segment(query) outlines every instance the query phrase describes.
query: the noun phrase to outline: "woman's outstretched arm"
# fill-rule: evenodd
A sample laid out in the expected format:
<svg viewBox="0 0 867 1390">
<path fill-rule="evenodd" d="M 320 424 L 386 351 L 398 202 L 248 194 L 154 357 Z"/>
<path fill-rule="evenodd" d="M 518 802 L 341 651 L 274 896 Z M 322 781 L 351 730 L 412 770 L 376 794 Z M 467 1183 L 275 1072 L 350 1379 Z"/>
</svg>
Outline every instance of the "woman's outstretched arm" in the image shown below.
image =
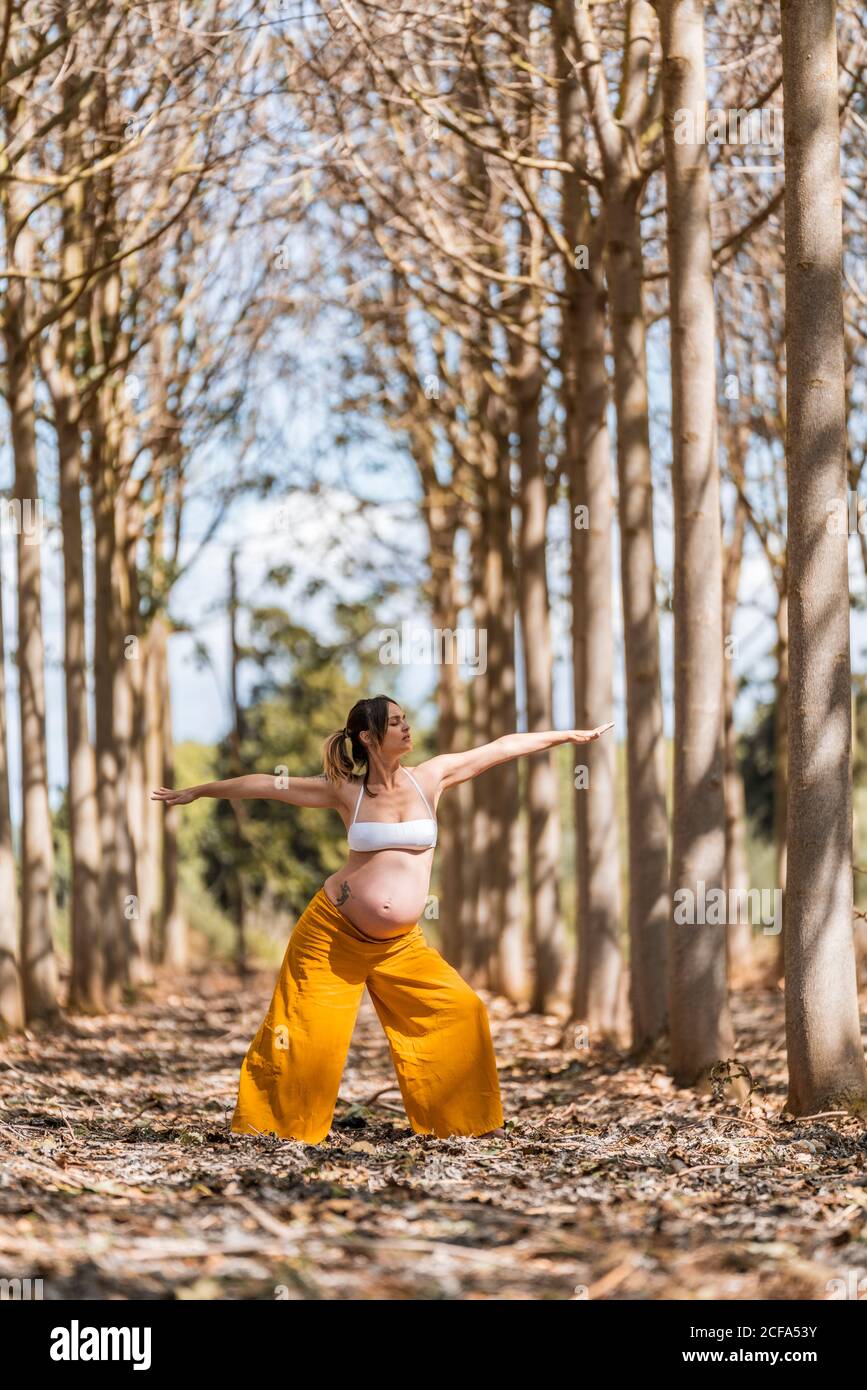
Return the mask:
<svg viewBox="0 0 867 1390">
<path fill-rule="evenodd" d="M 507 734 L 485 745 L 459 752 L 435 756 L 424 765 L 438 781 L 441 790 L 470 779 L 499 764 L 521 756 L 537 753 L 565 743 L 581 744 L 596 740 L 614 724 L 609 723 L 591 730 L 545 731 Z"/>
<path fill-rule="evenodd" d="M 338 807 L 337 790 L 334 784 L 322 774 L 314 777 L 292 777 L 283 772 L 273 774 L 253 773 L 182 789 L 159 788 L 152 791 L 151 799 L 161 800 L 169 805 L 187 804 L 201 797 L 240 799 L 264 798 L 275 799 L 297 806 L 333 808 Z"/>
</svg>

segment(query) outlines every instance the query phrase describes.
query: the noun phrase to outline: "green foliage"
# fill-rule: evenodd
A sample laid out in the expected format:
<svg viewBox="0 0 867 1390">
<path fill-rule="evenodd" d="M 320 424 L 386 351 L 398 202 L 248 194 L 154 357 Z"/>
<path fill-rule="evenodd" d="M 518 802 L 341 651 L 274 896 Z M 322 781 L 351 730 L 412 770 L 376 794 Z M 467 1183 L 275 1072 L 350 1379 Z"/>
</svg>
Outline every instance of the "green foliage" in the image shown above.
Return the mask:
<svg viewBox="0 0 867 1390">
<path fill-rule="evenodd" d="M 365 640 L 377 636 L 367 606 L 344 604 L 335 610 L 336 640 L 327 645 L 281 607 L 259 607 L 250 613 L 251 637 L 243 656 L 259 668 L 248 707 L 243 710 L 239 761 L 244 772 L 282 772 L 290 776 L 317 776 L 323 769 L 322 752 L 325 739 L 343 724 L 356 699 L 379 693 L 392 694 L 393 670 L 379 664 L 373 642 L 366 653 Z M 253 799 L 238 803 L 216 798 L 197 838 L 203 883 L 221 910 L 232 915 L 236 875 L 240 876 L 247 902 L 293 919 L 346 857 L 346 831 L 336 811 L 290 806 L 278 800 Z M 200 780 L 217 780 L 235 775 L 228 738 L 215 749 L 213 772 Z M 242 843 L 237 839 L 236 806 L 242 806 Z M 354 664 L 359 679 L 350 680 L 346 668 Z"/>
<path fill-rule="evenodd" d="M 743 780 L 746 809 L 753 834 L 765 841 L 772 841 L 774 833 L 774 792 L 776 703 L 757 706 L 752 728 L 740 736 L 738 743 L 738 757 Z"/>
</svg>

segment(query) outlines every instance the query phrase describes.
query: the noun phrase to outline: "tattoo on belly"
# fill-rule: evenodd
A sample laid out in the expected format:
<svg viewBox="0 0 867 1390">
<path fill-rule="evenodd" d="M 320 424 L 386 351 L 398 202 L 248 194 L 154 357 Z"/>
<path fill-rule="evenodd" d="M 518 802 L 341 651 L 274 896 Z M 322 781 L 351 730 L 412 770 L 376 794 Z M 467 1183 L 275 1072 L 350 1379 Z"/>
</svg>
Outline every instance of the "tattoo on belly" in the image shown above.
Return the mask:
<svg viewBox="0 0 867 1390">
<path fill-rule="evenodd" d="M 347 900 L 350 895 L 350 890 L 348 882 L 344 881 L 341 886 L 341 892 L 336 905 L 341 906 Z"/>
</svg>

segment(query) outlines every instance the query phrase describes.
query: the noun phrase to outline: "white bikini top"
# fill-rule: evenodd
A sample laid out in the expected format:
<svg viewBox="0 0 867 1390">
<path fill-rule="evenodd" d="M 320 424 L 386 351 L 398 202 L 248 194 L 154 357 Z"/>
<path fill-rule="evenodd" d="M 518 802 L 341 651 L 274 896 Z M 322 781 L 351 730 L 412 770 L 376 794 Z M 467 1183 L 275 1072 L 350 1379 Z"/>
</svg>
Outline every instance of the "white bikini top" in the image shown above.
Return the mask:
<svg viewBox="0 0 867 1390">
<path fill-rule="evenodd" d="M 427 799 L 409 769 L 402 767 L 414 784 L 431 815 L 429 819 L 420 819 L 396 822 L 385 822 L 373 821 L 357 822 L 358 812 L 364 792 L 364 784 L 362 783 L 353 818 L 348 833 L 348 843 L 350 850 L 368 852 L 382 849 L 401 848 L 427 849 L 435 847 L 437 840 L 437 823 Z"/>
</svg>

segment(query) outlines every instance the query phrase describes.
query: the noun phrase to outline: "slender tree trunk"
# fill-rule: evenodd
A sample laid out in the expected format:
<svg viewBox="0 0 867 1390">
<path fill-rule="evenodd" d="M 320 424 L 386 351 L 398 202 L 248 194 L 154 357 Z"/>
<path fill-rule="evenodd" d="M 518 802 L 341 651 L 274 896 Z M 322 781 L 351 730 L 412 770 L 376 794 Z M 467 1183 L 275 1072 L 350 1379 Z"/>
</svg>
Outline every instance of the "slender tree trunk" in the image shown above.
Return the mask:
<svg viewBox="0 0 867 1390">
<path fill-rule="evenodd" d="M 169 622 L 166 614 L 167 594 L 164 529 L 165 501 L 169 479 L 178 480 L 178 495 L 182 473 L 181 424 L 169 395 L 170 381 L 178 379 L 178 335 L 161 326 L 154 335 L 155 392 L 159 401 L 155 432 L 155 447 L 165 465 L 154 476 L 154 525 L 151 542 L 150 566 L 155 607 L 149 627 L 147 653 L 147 696 L 145 708 L 147 756 L 146 804 L 147 850 L 153 919 L 159 921 L 159 940 L 155 944 L 156 956 L 166 968 L 181 972 L 187 969 L 189 956 L 187 924 L 179 904 L 177 836 L 179 809 L 151 799 L 150 792 L 154 786 L 174 786 L 174 760 L 168 656 Z"/>
<path fill-rule="evenodd" d="M 22 780 L 20 957 L 25 1020 L 52 1019 L 59 1013 L 58 972 L 53 943 L 55 912 L 53 885 L 54 854 L 47 771 L 45 687 L 41 589 L 41 552 L 44 500 L 39 493 L 36 429 L 36 377 L 33 357 L 34 309 L 29 277 L 37 264 L 29 217 L 31 207 L 17 174 L 27 176 L 26 157 L 12 170 L 4 156 L 4 178 L 0 191 L 5 231 L 5 262 L 19 273 L 6 277 L 2 324 L 6 355 L 6 386 L 14 467 L 13 502 L 17 512 L 17 656 Z M 34 108 L 24 103 L 11 83 L 0 82 L 4 140 L 14 132 L 16 142 L 26 142 L 34 127 Z M 14 26 L 6 55 L 14 67 L 19 55 Z"/>
<path fill-rule="evenodd" d="M 665 750 L 662 713 L 647 374 L 646 325 L 642 286 L 643 273 L 640 216 L 640 185 L 633 180 L 625 185 L 611 184 L 605 201 L 606 267 L 614 367 L 614 393 L 617 427 L 618 505 L 626 677 L 629 874 L 630 995 L 633 1023 L 633 1045 L 641 1050 L 664 1034 L 667 1024 L 667 934 L 670 905 Z"/>
<path fill-rule="evenodd" d="M 649 60 L 655 39 L 652 7 L 643 0 L 630 0 L 625 9 L 625 55 L 616 114 L 610 103 L 602 53 L 589 7 L 571 0 L 560 0 L 566 22 L 574 28 L 581 59 L 580 72 L 601 161 L 605 263 L 614 364 L 614 397 L 617 425 L 618 501 L 627 701 L 627 783 L 629 846 L 630 997 L 635 1049 L 642 1050 L 665 1032 L 667 1019 L 666 968 L 669 899 L 665 748 L 663 730 L 654 544 L 642 247 L 640 213 L 647 178 L 639 160 L 651 101 L 648 85 Z"/>
<path fill-rule="evenodd" d="M 154 960 L 162 960 L 164 943 L 161 896 L 163 876 L 162 819 L 164 804 L 151 798 L 151 790 L 162 785 L 163 761 L 161 701 L 165 632 L 155 625 L 162 622 L 162 613 L 158 611 L 151 617 L 144 652 L 144 746 L 143 750 L 145 779 L 144 800 L 142 810 L 144 835 L 141 860 L 142 887 L 148 896 L 152 924 Z"/>
<path fill-rule="evenodd" d="M 734 1040 L 727 1000 L 725 910 L 717 924 L 698 924 L 701 894 L 719 893 L 725 902 L 725 813 L 723 783 L 723 734 L 722 548 L 717 449 L 714 310 L 710 224 L 710 170 L 705 142 L 678 143 L 675 137 L 676 112 L 688 110 L 701 117 L 706 99 L 702 0 L 664 0 L 658 5 L 662 32 L 664 125 L 671 310 L 673 479 L 675 522 L 675 763 L 671 884 L 673 907 L 670 941 L 670 1015 L 672 1071 L 678 1085 L 707 1084 L 707 1072 L 732 1053 Z M 696 912 L 679 915 L 679 905 L 691 900 Z"/>
<path fill-rule="evenodd" d="M 189 951 L 187 922 L 180 905 L 178 875 L 178 851 L 177 840 L 179 807 L 167 807 L 163 821 L 162 848 L 162 927 L 161 960 L 167 968 L 183 972 L 188 967 Z M 159 711 L 162 724 L 162 748 L 163 764 L 161 784 L 168 787 L 175 786 L 174 748 L 171 715 L 171 694 L 168 664 L 168 640 L 167 625 L 163 616 L 158 613 L 153 620 L 152 635 L 159 664 Z"/>
<path fill-rule="evenodd" d="M 788 535 L 790 652 L 789 713 L 788 881 L 785 908 L 786 1035 L 789 1072 L 788 1110 L 798 1116 L 840 1107 L 867 1114 L 867 1075 L 860 1029 L 853 942 L 850 617 L 848 583 L 848 536 L 833 534 L 827 523 L 829 501 L 847 498 L 840 155 L 835 0 L 782 1 L 782 48 L 785 112 L 785 156 Z"/>
<path fill-rule="evenodd" d="M 538 411 L 541 374 L 538 346 L 515 347 L 513 365 L 516 377 L 517 419 L 521 468 L 521 518 L 519 538 L 519 597 L 527 698 L 527 724 L 530 731 L 552 729 L 552 657 L 546 565 L 547 489 L 544 464 L 540 448 Z M 563 993 L 567 961 L 559 889 L 559 802 L 555 763 L 550 750 L 528 758 L 527 777 L 529 820 L 528 856 L 530 879 L 530 918 L 535 967 L 532 1009 L 546 1013 L 555 995 Z M 538 334 L 538 324 L 532 323 L 531 310 L 522 317 L 525 330 Z"/>
<path fill-rule="evenodd" d="M 237 581 L 237 554 L 233 551 L 230 557 L 229 609 L 230 627 L 230 686 L 232 717 L 232 726 L 230 735 L 231 757 L 231 776 L 240 776 L 243 770 L 241 752 L 243 738 L 242 719 L 238 689 L 239 643 L 237 628 L 238 598 Z M 247 911 L 242 868 L 244 849 L 243 822 L 245 809 L 241 800 L 231 799 L 229 804 L 234 814 L 235 826 L 234 842 L 235 860 L 233 876 L 234 908 L 237 933 L 237 964 L 239 972 L 244 975 L 248 969 L 247 944 Z"/>
<path fill-rule="evenodd" d="M 81 517 L 81 455 L 76 382 L 72 376 L 72 358 L 65 358 L 61 370 L 64 380 L 54 402 L 60 464 L 60 486 L 64 571 L 66 721 L 71 865 L 72 871 L 70 1008 L 94 1015 L 104 1009 L 99 881 L 100 848 L 95 756 L 89 733 L 83 544 Z M 67 342 L 66 349 L 74 353 L 74 341 Z"/>
<path fill-rule="evenodd" d="M 785 898 L 787 867 L 788 734 L 789 633 L 787 579 L 784 566 L 780 580 L 776 618 L 777 628 L 776 654 L 777 658 L 776 689 L 776 703 L 774 713 L 774 752 L 773 795 L 775 861 L 775 885 L 783 896 L 783 920 L 785 920 Z M 784 974 L 784 927 L 777 941 L 777 967 L 780 974 Z"/>
<path fill-rule="evenodd" d="M 120 777 L 115 725 L 115 667 L 123 658 L 122 645 L 123 634 L 115 587 L 117 452 L 115 446 L 116 388 L 109 371 L 118 331 L 120 312 L 120 274 L 115 270 L 96 283 L 90 301 L 90 367 L 98 381 L 82 402 L 90 440 L 88 461 L 94 526 L 94 677 L 96 728 L 97 787 L 101 851 L 100 916 L 102 934 L 104 998 L 107 1009 L 118 1006 L 126 979 L 126 881 L 122 860 L 124 836 L 120 822 L 126 813 L 120 793 Z M 110 171 L 98 177 L 83 209 L 84 236 L 94 260 L 108 259 L 117 252 Z M 91 121 L 93 128 L 100 130 L 105 120 L 106 95 L 101 82 Z"/>
<path fill-rule="evenodd" d="M 723 595 L 724 685 L 724 770 L 726 889 L 738 893 L 738 904 L 744 901 L 744 908 L 738 907 L 734 920 L 729 920 L 727 932 L 727 969 L 730 984 L 744 984 L 751 978 L 753 969 L 752 929 L 746 909 L 746 899 L 740 896 L 750 887 L 746 843 L 746 813 L 743 780 L 739 765 L 734 711 L 736 692 L 734 669 L 733 629 L 746 528 L 746 508 L 738 495 L 735 504 L 733 532 L 724 557 Z M 730 445 L 736 431 L 740 426 L 731 428 Z"/>
<path fill-rule="evenodd" d="M 429 595 L 433 627 L 444 634 L 456 631 L 458 626 L 458 604 L 455 544 L 458 508 L 449 488 L 440 484 L 435 465 L 434 436 L 425 417 L 410 430 L 413 454 L 424 491 L 431 571 Z M 437 813 L 439 825 L 438 841 L 441 891 L 439 896 L 437 924 L 443 955 L 453 964 L 460 960 L 464 895 L 464 846 L 467 829 L 462 819 L 462 804 L 453 792 L 442 797 Z M 437 670 L 437 747 L 440 754 L 455 752 L 461 747 L 460 674 L 455 652 L 444 647 L 443 661 Z M 417 420 L 424 408 L 420 397 L 408 404 L 408 416 Z"/>
<path fill-rule="evenodd" d="M 458 623 L 456 592 L 455 522 L 454 507 L 449 501 L 446 490 L 438 488 L 434 496 L 429 496 L 427 510 L 432 577 L 431 608 L 434 627 L 446 631 L 456 631 Z M 441 887 L 438 925 L 443 953 L 449 961 L 455 957 L 455 925 L 459 924 L 463 897 L 463 847 L 465 828 L 461 823 L 460 802 L 454 796 L 444 795 L 438 808 Z M 459 691 L 460 673 L 456 660 L 443 662 L 437 673 L 437 747 L 440 754 L 456 752 L 460 745 Z"/>
<path fill-rule="evenodd" d="M 82 523 L 82 422 L 77 367 L 79 316 L 74 305 L 64 311 L 55 339 L 46 342 L 42 355 L 43 375 L 51 393 L 57 437 L 60 472 L 60 504 L 63 542 L 66 732 L 72 890 L 70 909 L 71 962 L 69 1006 L 81 1013 L 96 1014 L 104 1010 L 99 874 L 100 868 L 99 811 L 97 797 L 96 757 L 89 733 L 84 565 Z M 63 197 L 62 258 L 64 280 L 71 284 L 83 273 L 82 218 L 85 194 L 81 182 L 72 182 Z M 71 169 L 74 139 L 78 133 L 77 125 L 67 135 L 64 147 L 65 168 Z"/>
<path fill-rule="evenodd" d="M 117 619 L 117 641 L 112 653 L 112 694 L 114 709 L 113 725 L 117 770 L 117 835 L 118 869 L 122 895 L 124 974 L 125 983 L 134 988 L 148 978 L 142 938 L 141 906 L 138 889 L 136 855 L 129 815 L 129 785 L 131 750 L 133 735 L 133 700 L 131 664 L 139 659 L 138 638 L 128 585 L 127 550 L 127 517 L 123 483 L 124 471 L 121 449 L 120 404 L 115 398 L 106 436 L 118 484 L 114 512 L 117 533 L 113 555 L 112 597 Z"/>
<path fill-rule="evenodd" d="M 488 650 L 491 703 L 490 735 L 492 739 L 514 732 L 517 727 L 515 664 L 515 624 L 516 606 L 512 524 L 511 461 L 501 402 L 491 394 L 486 400 L 486 443 L 494 463 L 488 474 L 488 514 L 490 530 L 488 588 L 492 619 L 492 637 Z M 491 770 L 492 784 L 491 826 L 492 842 L 490 855 L 495 892 L 494 905 L 498 930 L 497 951 L 492 964 L 491 987 L 518 1004 L 528 1002 L 530 992 L 524 924 L 522 868 L 524 839 L 521 827 L 517 760 L 511 760 Z"/>
<path fill-rule="evenodd" d="M 14 463 L 14 498 L 21 519 L 17 532 L 18 629 L 18 668 L 23 806 L 21 844 L 22 963 L 26 1020 L 53 1018 L 59 1011 L 57 962 L 54 952 L 53 839 L 48 790 L 43 632 L 42 628 L 41 571 L 42 500 L 37 477 L 35 413 L 35 372 L 27 340 L 24 305 L 26 281 L 12 279 L 7 290 L 7 313 L 5 323 L 6 365 Z M 7 220 L 7 245 L 10 240 Z"/>
<path fill-rule="evenodd" d="M 153 980 L 152 960 L 151 891 L 142 874 L 144 797 L 144 669 L 147 635 L 141 631 L 136 550 L 137 522 L 125 487 L 117 513 L 119 529 L 117 556 L 121 610 L 125 628 L 123 660 L 119 665 L 119 689 L 121 704 L 117 720 L 118 746 L 122 771 L 122 791 L 128 837 L 129 888 L 136 909 L 128 917 L 128 979 L 133 988 Z M 129 469 L 124 464 L 123 475 L 128 478 Z"/>
<path fill-rule="evenodd" d="M 606 417 L 608 391 L 605 364 L 605 305 L 601 258 L 593 247 L 591 283 L 583 282 L 578 298 L 578 434 L 575 458 L 581 459 L 581 473 L 574 477 L 570 496 L 573 520 L 573 614 L 583 609 L 584 658 L 575 664 L 582 683 L 575 691 L 576 728 L 592 728 L 607 721 L 613 711 L 613 676 L 614 654 L 612 596 L 612 460 Z M 613 736 L 578 749 L 576 777 L 587 775 L 586 789 L 577 790 L 581 847 L 579 877 L 581 916 L 579 963 L 574 1004 L 576 1018 L 587 1021 L 593 1031 L 616 1042 L 622 1041 L 624 972 L 620 938 L 621 899 L 619 838 L 616 799 L 616 741 Z M 586 505 L 589 524 L 586 530 L 577 526 L 575 506 Z"/>
<path fill-rule="evenodd" d="M 0 555 L 0 1036 L 22 1030 L 25 1022 L 21 962 L 19 900 L 13 842 L 10 801 L 6 693 L 5 647 L 2 595 L 2 555 Z"/>
<path fill-rule="evenodd" d="M 611 448 L 607 425 L 608 385 L 605 357 L 606 308 L 601 241 L 576 178 L 565 174 L 562 185 L 562 225 L 568 246 L 574 248 L 575 260 L 566 264 L 568 297 L 561 328 L 566 459 L 571 522 L 572 630 L 575 728 L 589 728 L 607 721 L 613 708 L 612 528 L 613 524 Z M 574 779 L 577 883 L 576 941 L 578 953 L 572 1008 L 573 1019 L 586 1022 L 594 1034 L 618 1041 L 624 972 L 620 941 L 620 862 L 616 796 L 616 740 L 610 737 L 577 749 Z M 574 161 L 580 151 L 581 114 L 576 81 L 570 77 L 574 36 L 569 14 L 557 15 L 560 151 L 563 161 Z"/>
<path fill-rule="evenodd" d="M 518 543 L 518 596 L 526 691 L 527 730 L 551 730 L 553 662 L 547 572 L 548 487 L 545 460 L 541 447 L 539 410 L 543 376 L 541 345 L 542 307 L 537 289 L 523 284 L 511 294 L 514 329 L 508 336 L 511 384 L 520 471 L 520 523 Z M 526 758 L 531 942 L 535 964 L 531 1008 L 546 1013 L 554 1001 L 569 998 L 571 969 L 560 902 L 560 827 L 558 778 L 552 749 Z M 524 149 L 536 151 L 539 135 L 532 74 L 527 66 L 535 48 L 529 0 L 517 0 L 510 10 L 514 39 L 516 125 Z M 542 227 L 536 214 L 522 211 L 517 221 L 518 257 L 522 274 L 538 284 L 542 259 Z M 539 196 L 539 173 L 524 171 L 531 196 Z"/>
<path fill-rule="evenodd" d="M 112 653 L 120 637 L 112 583 L 115 542 L 114 504 L 114 478 L 106 457 L 101 415 L 98 401 L 94 398 L 90 414 L 90 481 L 95 533 L 94 634 L 94 679 L 96 724 L 97 787 L 101 851 L 100 902 L 105 1000 L 107 1007 L 114 1008 L 120 999 L 124 981 L 124 921 L 117 853 L 118 829 L 118 777 L 114 730 L 113 667 Z"/>
<path fill-rule="evenodd" d="M 470 979 L 481 984 L 491 944 L 492 918 L 490 867 L 490 850 L 492 841 L 490 808 L 491 794 L 490 780 L 483 775 L 472 780 L 472 815 L 470 825 L 471 861 L 464 917 L 462 961 Z M 489 631 L 489 605 L 485 587 L 487 518 L 486 509 L 487 491 L 480 471 L 476 479 L 478 497 L 471 532 L 471 571 L 473 624 L 476 634 Z M 477 747 L 490 741 L 490 694 L 491 678 L 488 671 L 474 675 L 470 680 L 470 706 L 472 714 L 472 744 Z"/>
</svg>

